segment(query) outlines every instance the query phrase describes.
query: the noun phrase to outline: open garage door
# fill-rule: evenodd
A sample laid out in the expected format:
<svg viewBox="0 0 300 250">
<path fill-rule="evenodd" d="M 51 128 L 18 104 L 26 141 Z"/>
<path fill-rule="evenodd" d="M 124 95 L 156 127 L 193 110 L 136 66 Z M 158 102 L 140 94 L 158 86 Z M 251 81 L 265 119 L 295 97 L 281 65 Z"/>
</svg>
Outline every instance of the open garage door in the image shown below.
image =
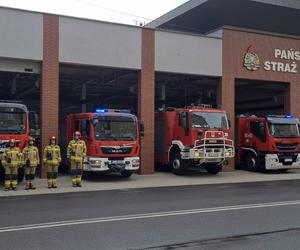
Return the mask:
<svg viewBox="0 0 300 250">
<path fill-rule="evenodd" d="M 66 137 L 66 118 L 68 114 L 86 112 L 95 112 L 96 109 L 125 109 L 136 115 L 138 111 L 137 104 L 137 96 L 138 72 L 133 70 L 78 65 L 61 64 L 60 67 L 60 113 L 60 142 L 63 154 L 64 156 L 67 144 Z M 65 171 L 68 169 L 62 169 Z"/>
<path fill-rule="evenodd" d="M 28 108 L 30 110 L 37 112 L 39 112 L 40 107 L 40 63 L 38 62 L 22 60 L 16 60 L 10 59 L 0 58 L 0 86 L 1 90 L 0 95 L 0 100 L 15 100 L 22 101 Z"/>
<path fill-rule="evenodd" d="M 156 95 L 155 99 L 156 109 L 166 107 L 174 107 L 178 108 L 192 105 L 207 104 L 217 107 L 217 91 L 219 79 L 210 77 L 190 75 L 186 75 L 165 73 L 156 73 Z"/>
<path fill-rule="evenodd" d="M 236 115 L 251 115 L 262 116 L 274 114 L 284 114 L 285 110 L 288 110 L 285 106 L 285 101 L 288 84 L 286 83 L 275 82 L 255 81 L 251 80 L 237 79 L 235 87 L 236 87 L 235 98 L 235 109 Z"/>
</svg>

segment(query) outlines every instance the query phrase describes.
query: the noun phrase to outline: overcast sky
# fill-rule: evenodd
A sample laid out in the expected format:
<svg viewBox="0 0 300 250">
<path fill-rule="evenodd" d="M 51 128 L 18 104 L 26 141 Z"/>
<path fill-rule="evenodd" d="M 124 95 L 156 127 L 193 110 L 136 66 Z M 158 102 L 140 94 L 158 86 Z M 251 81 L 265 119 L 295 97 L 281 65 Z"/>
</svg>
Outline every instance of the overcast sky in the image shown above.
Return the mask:
<svg viewBox="0 0 300 250">
<path fill-rule="evenodd" d="M 51 13 L 74 16 L 106 21 L 130 24 L 134 25 L 138 22 L 148 22 L 187 2 L 189 0 L 0 0 L 0 6 L 4 6 L 18 8 Z"/>
</svg>

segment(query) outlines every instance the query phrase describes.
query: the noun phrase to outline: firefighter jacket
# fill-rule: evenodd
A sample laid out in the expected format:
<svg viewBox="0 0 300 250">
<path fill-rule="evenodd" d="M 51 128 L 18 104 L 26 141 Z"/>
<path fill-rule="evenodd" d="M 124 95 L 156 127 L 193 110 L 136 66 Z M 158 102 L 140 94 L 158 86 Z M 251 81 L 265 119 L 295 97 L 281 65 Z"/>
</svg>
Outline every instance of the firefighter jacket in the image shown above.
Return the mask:
<svg viewBox="0 0 300 250">
<path fill-rule="evenodd" d="M 82 140 L 71 140 L 69 143 L 67 150 L 67 158 L 72 161 L 78 162 L 82 162 L 86 156 L 86 151 L 87 151 L 85 142 Z"/>
<path fill-rule="evenodd" d="M 14 148 L 9 148 L 3 153 L 2 164 L 5 167 L 18 167 L 22 166 L 22 155 L 21 150 L 17 147 L 12 147 Z"/>
<path fill-rule="evenodd" d="M 61 161 L 61 154 L 60 147 L 57 145 L 47 145 L 44 150 L 43 159 L 44 163 L 48 164 L 49 165 L 59 165 L 59 164 Z"/>
<path fill-rule="evenodd" d="M 40 163 L 39 156 L 39 152 L 37 147 L 33 146 L 28 146 L 23 149 L 23 163 L 24 163 L 26 167 L 37 167 Z"/>
</svg>

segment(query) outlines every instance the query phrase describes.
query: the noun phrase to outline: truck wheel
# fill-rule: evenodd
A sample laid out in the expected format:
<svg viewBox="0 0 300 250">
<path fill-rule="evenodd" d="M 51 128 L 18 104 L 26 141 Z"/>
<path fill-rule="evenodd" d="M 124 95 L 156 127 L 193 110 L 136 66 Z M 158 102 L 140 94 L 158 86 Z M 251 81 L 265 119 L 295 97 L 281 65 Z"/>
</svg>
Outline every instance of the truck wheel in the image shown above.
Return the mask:
<svg viewBox="0 0 300 250">
<path fill-rule="evenodd" d="M 179 175 L 184 175 L 186 172 L 186 164 L 181 158 L 181 156 L 179 152 L 174 152 L 171 154 L 170 165 L 170 166 L 174 174 Z"/>
<path fill-rule="evenodd" d="M 121 173 L 122 177 L 127 178 L 131 177 L 132 173 L 128 171 L 124 171 L 122 172 Z"/>
<path fill-rule="evenodd" d="M 255 155 L 250 153 L 251 154 L 247 154 L 246 157 L 245 161 L 246 169 L 249 171 L 258 171 L 258 164 L 257 159 Z"/>
<path fill-rule="evenodd" d="M 24 168 L 22 167 L 23 168 L 19 168 L 18 171 L 18 182 L 22 182 L 24 179 Z"/>
<path fill-rule="evenodd" d="M 209 165 L 205 167 L 205 168 L 207 172 L 207 173 L 215 175 L 219 173 L 222 169 L 222 165 Z"/>
</svg>

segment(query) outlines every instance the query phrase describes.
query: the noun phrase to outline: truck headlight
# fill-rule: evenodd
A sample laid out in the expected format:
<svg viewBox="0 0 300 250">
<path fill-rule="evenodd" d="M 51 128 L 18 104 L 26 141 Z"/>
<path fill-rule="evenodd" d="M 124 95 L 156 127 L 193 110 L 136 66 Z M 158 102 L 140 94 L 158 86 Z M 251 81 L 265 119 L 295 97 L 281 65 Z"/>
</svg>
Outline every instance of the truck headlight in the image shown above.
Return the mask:
<svg viewBox="0 0 300 250">
<path fill-rule="evenodd" d="M 200 156 L 200 152 L 196 151 L 195 150 L 194 155 L 195 158 L 199 158 Z"/>
<path fill-rule="evenodd" d="M 230 157 L 231 156 L 231 152 L 227 151 L 225 153 L 225 157 Z"/>
<path fill-rule="evenodd" d="M 132 161 L 132 165 L 139 165 L 140 164 L 140 160 L 138 159 L 133 159 Z"/>
</svg>

